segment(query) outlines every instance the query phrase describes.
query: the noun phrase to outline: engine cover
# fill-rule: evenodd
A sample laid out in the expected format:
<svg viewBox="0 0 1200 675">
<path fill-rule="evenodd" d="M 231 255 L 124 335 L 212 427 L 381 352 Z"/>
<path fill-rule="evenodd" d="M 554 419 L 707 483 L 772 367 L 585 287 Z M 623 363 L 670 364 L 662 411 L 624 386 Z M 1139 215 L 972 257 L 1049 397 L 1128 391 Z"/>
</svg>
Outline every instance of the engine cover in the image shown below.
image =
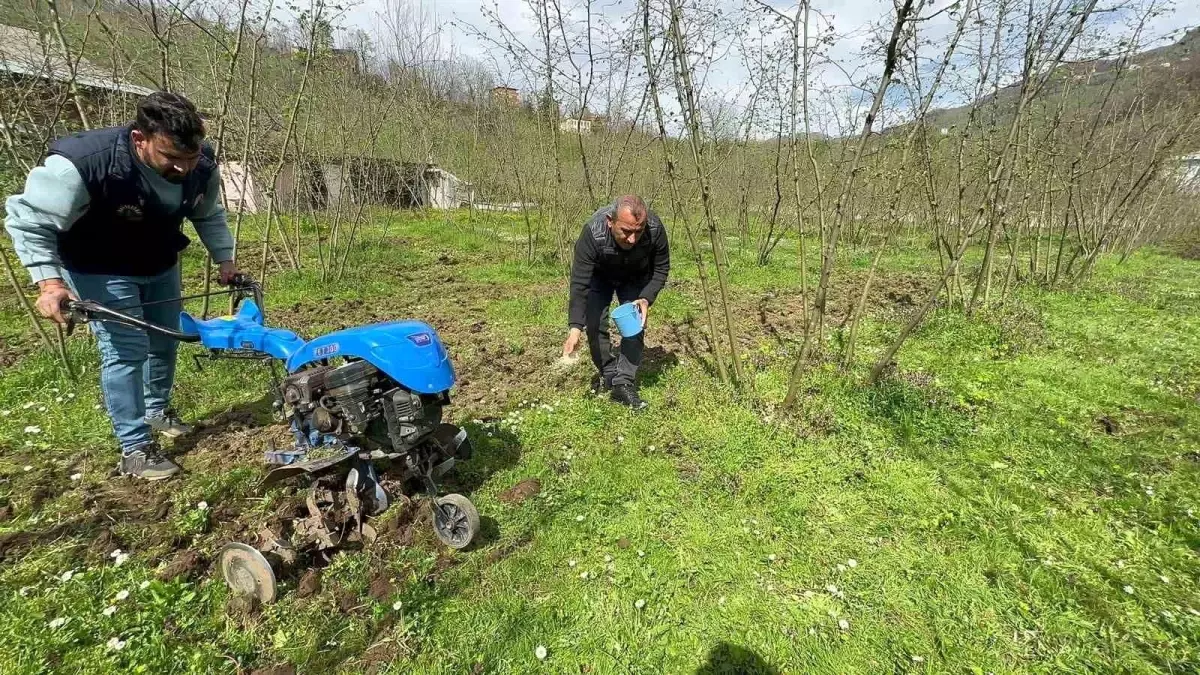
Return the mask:
<svg viewBox="0 0 1200 675">
<path fill-rule="evenodd" d="M 295 408 L 311 409 L 319 401 L 321 394 L 325 387 L 326 375 L 333 369 L 329 367 L 319 367 L 305 370 L 283 380 L 281 384 L 282 398 L 286 404 Z"/>
</svg>

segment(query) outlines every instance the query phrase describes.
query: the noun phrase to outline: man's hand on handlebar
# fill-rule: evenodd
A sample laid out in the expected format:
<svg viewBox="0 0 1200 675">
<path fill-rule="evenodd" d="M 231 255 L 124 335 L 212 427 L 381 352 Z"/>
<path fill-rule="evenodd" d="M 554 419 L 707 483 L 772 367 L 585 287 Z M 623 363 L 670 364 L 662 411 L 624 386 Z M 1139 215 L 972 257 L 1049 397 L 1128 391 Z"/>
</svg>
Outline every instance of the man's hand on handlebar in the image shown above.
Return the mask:
<svg viewBox="0 0 1200 675">
<path fill-rule="evenodd" d="M 61 279 L 46 279 L 39 283 L 40 293 L 36 302 L 36 307 L 42 316 L 64 326 L 68 324 L 67 302 L 77 299 Z"/>
<path fill-rule="evenodd" d="M 238 269 L 235 261 L 228 261 L 219 263 L 218 280 L 221 285 L 231 285 L 235 283 L 241 275 Z"/>
</svg>

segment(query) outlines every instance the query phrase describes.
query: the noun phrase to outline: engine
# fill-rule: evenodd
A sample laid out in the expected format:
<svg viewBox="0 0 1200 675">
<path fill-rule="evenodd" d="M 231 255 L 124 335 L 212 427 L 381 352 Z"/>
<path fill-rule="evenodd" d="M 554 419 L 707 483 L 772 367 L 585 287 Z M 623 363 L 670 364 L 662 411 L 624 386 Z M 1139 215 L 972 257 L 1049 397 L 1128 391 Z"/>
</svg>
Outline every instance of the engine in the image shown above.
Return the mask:
<svg viewBox="0 0 1200 675">
<path fill-rule="evenodd" d="M 364 439 L 399 452 L 407 451 L 429 435 L 441 422 L 443 405 L 448 403 L 447 394 L 423 395 L 411 391 L 396 382 L 367 361 L 357 360 L 338 366 L 320 366 L 304 370 L 283 380 L 281 384 L 281 395 L 299 440 L 314 446 L 325 445 L 331 437 L 344 441 L 351 438 Z"/>
</svg>

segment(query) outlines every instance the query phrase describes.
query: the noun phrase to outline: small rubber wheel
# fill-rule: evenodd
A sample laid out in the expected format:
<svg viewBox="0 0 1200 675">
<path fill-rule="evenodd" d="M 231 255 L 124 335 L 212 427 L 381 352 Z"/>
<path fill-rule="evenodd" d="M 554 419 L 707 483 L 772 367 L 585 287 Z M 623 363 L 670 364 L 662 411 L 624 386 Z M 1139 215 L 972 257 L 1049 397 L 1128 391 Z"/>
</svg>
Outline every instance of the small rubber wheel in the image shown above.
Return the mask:
<svg viewBox="0 0 1200 675">
<path fill-rule="evenodd" d="M 436 513 L 434 519 L 434 530 L 439 539 L 448 546 L 455 549 L 464 549 L 472 542 L 479 530 L 479 516 L 476 509 L 469 499 L 459 494 L 450 494 L 436 500 L 436 508 L 440 509 L 443 517 L 439 519 Z"/>
<path fill-rule="evenodd" d="M 262 604 L 268 604 L 275 601 L 277 586 L 274 572 L 266 558 L 257 550 L 245 544 L 239 543 L 230 543 L 221 550 L 218 557 L 219 567 L 226 583 L 234 592 L 256 598 Z"/>
</svg>

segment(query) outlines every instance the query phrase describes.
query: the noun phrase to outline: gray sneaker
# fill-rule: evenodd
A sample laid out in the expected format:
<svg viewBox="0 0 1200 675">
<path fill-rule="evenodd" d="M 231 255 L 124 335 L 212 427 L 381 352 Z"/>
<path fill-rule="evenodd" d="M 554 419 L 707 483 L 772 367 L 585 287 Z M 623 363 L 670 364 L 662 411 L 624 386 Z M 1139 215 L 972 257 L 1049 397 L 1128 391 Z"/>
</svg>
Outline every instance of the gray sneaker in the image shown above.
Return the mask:
<svg viewBox="0 0 1200 675">
<path fill-rule="evenodd" d="M 119 464 L 119 473 L 123 475 L 132 476 L 148 480 L 161 480 L 169 478 L 180 471 L 180 467 L 162 455 L 157 443 L 147 443 L 123 454 Z"/>
<path fill-rule="evenodd" d="M 193 432 L 193 427 L 182 422 L 181 420 L 173 410 L 168 409 L 162 413 L 158 414 L 147 413 L 145 420 L 152 430 L 165 436 L 172 439 L 180 437 Z"/>
</svg>

